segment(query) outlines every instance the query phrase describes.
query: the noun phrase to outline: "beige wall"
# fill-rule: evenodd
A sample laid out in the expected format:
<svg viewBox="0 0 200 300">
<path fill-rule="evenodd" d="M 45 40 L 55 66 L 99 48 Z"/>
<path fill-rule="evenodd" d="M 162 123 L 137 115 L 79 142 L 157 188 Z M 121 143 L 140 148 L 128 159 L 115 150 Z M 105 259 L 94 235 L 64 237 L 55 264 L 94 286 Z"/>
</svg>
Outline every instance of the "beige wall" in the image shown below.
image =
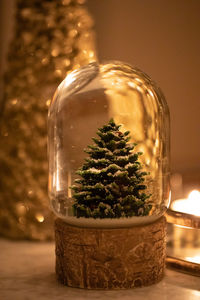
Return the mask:
<svg viewBox="0 0 200 300">
<path fill-rule="evenodd" d="M 0 74 L 2 74 L 3 70 L 5 67 L 5 58 L 10 39 L 12 35 L 13 27 L 13 22 L 14 4 L 14 0 L 0 0 Z"/>
<path fill-rule="evenodd" d="M 2 77 L 4 73 L 4 71 L 6 67 L 6 56 L 10 40 L 12 36 L 13 28 L 13 21 L 14 7 L 15 1 L 13 0 L 0 0 L 0 118 L 1 116 L 2 107 L 3 99 L 3 82 Z"/>
<path fill-rule="evenodd" d="M 162 89 L 166 97 L 171 113 L 171 165 L 173 171 L 187 172 L 190 171 L 200 171 L 200 58 L 200 0 L 88 0 L 88 4 L 90 11 L 95 19 L 96 27 L 98 51 L 100 60 L 115 59 L 127 62 L 141 69 L 151 76 L 153 80 L 157 82 Z"/>
</svg>

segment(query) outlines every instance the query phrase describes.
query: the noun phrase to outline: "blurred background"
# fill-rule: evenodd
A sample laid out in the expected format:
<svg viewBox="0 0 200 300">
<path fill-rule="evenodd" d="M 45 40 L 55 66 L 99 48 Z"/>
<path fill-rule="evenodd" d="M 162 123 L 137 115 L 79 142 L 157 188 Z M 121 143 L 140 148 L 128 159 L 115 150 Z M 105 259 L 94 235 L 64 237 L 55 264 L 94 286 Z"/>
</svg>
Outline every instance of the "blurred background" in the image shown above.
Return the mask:
<svg viewBox="0 0 200 300">
<path fill-rule="evenodd" d="M 124 61 L 143 70 L 160 86 L 164 93 L 170 109 L 171 117 L 171 168 L 173 172 L 200 172 L 200 101 L 199 94 L 200 78 L 199 74 L 200 64 L 200 1 L 198 0 L 150 0 L 122 0 L 88 0 L 86 4 L 95 22 L 95 26 L 97 49 L 99 60 L 103 61 L 112 59 Z M 13 31 L 13 17 L 15 0 L 0 0 L 1 10 L 1 33 L 0 37 L 1 49 L 1 74 L 6 66 L 6 54 Z"/>
<path fill-rule="evenodd" d="M 93 26 L 95 34 L 94 44 L 96 44 L 96 51 L 89 52 L 89 58 L 75 60 L 70 65 L 72 69 L 95 58 L 95 52 L 100 61 L 113 60 L 121 60 L 139 68 L 149 75 L 161 88 L 165 96 L 169 106 L 171 117 L 171 154 L 172 188 L 182 192 L 182 185 L 186 182 L 190 188 L 200 188 L 200 98 L 199 94 L 200 80 L 199 72 L 200 66 L 200 0 L 150 0 L 86 0 L 65 0 L 54 2 L 72 9 L 71 3 L 77 3 L 84 6 L 88 10 L 91 17 L 85 18 L 86 29 L 82 30 L 90 31 Z M 15 18 L 15 0 L 0 0 L 0 50 L 1 78 L 0 105 L 3 101 L 3 75 L 8 67 L 7 58 L 10 42 L 13 38 L 17 41 L 16 26 L 20 27 Z M 62 72 L 56 69 L 58 82 L 62 81 Z M 43 223 L 43 214 L 38 214 L 38 222 Z M 14 53 L 10 51 L 13 63 L 15 60 Z M 51 52 L 52 56 L 56 58 L 58 52 Z M 70 30 L 72 40 L 76 33 Z M 33 194 L 31 188 L 27 192 L 29 196 Z M 52 12 L 49 7 L 49 17 Z M 33 17 L 34 10 L 30 11 Z M 21 226 L 25 226 L 24 220 Z M 37 2 L 36 0 L 28 2 Z"/>
</svg>

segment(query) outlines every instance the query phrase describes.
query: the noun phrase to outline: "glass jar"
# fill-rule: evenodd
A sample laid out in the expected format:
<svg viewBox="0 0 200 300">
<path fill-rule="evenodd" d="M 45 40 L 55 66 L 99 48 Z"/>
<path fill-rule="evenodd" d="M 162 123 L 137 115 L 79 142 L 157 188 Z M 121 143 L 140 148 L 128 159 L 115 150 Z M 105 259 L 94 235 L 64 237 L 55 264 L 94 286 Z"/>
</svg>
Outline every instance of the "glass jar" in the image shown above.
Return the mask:
<svg viewBox="0 0 200 300">
<path fill-rule="evenodd" d="M 140 223 L 150 223 L 162 216 L 169 205 L 170 199 L 169 174 L 169 112 L 167 104 L 161 91 L 153 81 L 143 72 L 126 64 L 114 61 L 105 64 L 91 63 L 69 74 L 59 86 L 49 107 L 48 126 L 49 164 L 49 194 L 51 207 L 56 215 L 71 224 L 80 225 L 88 227 L 101 226 L 112 227 L 122 227 Z M 125 132 L 130 131 L 130 139 L 129 144 L 135 146 L 131 153 L 138 153 L 138 164 L 146 174 L 143 177 L 147 197 L 146 204 L 149 208 L 145 214 L 140 213 L 126 214 L 119 216 L 111 215 L 106 218 L 76 215 L 74 209 L 75 198 L 73 186 L 78 184 L 76 180 L 81 178 L 77 172 L 84 164 L 89 155 L 83 151 L 93 143 L 92 137 L 97 137 L 97 130 L 108 123 L 111 119 L 119 126 L 120 135 L 124 136 Z"/>
</svg>

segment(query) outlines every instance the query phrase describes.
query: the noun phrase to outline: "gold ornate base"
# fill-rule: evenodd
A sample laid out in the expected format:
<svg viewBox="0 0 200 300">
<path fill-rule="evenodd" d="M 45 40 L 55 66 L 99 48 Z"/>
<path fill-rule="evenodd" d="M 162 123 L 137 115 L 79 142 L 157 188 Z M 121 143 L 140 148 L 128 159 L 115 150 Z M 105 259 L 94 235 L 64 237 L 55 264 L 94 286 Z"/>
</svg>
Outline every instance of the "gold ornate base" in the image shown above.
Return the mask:
<svg viewBox="0 0 200 300">
<path fill-rule="evenodd" d="M 59 219 L 55 221 L 56 262 L 56 273 L 59 281 L 68 286 L 91 289 L 122 289 L 131 288 L 153 284 L 161 280 L 164 274 L 166 251 L 166 221 L 163 216 L 155 222 L 150 224 L 118 229 L 90 228 L 84 228 L 72 226 Z"/>
</svg>

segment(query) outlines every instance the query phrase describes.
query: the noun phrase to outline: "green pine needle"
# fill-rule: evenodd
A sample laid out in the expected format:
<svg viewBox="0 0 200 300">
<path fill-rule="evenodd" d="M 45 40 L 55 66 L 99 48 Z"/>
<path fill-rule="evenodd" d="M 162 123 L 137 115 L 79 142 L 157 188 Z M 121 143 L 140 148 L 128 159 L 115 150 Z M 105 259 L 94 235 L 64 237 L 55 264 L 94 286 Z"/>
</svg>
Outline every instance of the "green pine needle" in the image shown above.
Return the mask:
<svg viewBox="0 0 200 300">
<path fill-rule="evenodd" d="M 142 167 L 137 158 L 143 153 L 139 152 L 134 153 L 133 150 L 136 144 L 127 142 L 131 139 L 129 130 L 123 133 L 120 130 L 121 125 L 117 125 L 113 118 L 107 123 L 97 130 L 97 137 L 92 139 L 96 145 L 89 145 L 84 151 L 89 155 L 82 166 L 76 173 L 81 177 L 75 181 L 75 185 L 70 188 L 73 190 L 74 205 L 73 203 L 73 212 L 76 217 L 95 218 L 114 218 L 138 216 L 144 216 L 149 214 L 152 205 L 148 204 L 151 195 L 144 192 L 148 187 L 144 184 L 146 174 L 149 175 L 149 173 L 141 171 Z"/>
</svg>

